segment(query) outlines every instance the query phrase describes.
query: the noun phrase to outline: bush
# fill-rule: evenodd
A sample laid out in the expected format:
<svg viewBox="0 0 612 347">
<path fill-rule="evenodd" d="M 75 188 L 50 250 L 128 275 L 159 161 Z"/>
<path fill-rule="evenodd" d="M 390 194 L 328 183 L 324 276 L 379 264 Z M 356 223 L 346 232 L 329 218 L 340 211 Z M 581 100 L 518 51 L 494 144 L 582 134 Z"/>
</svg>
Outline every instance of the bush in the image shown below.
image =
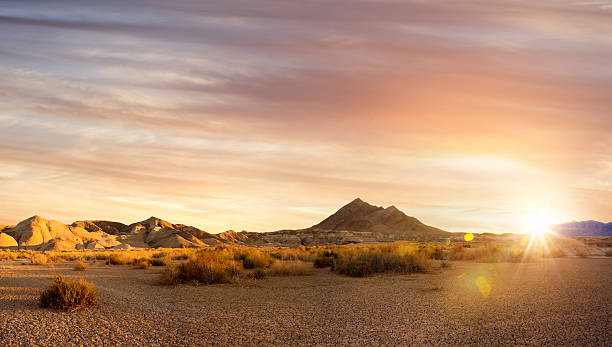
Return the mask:
<svg viewBox="0 0 612 347">
<path fill-rule="evenodd" d="M 267 276 L 267 272 L 263 269 L 257 268 L 259 269 L 255 269 L 249 276 L 255 279 L 262 279 L 266 277 Z"/>
<path fill-rule="evenodd" d="M 305 276 L 311 274 L 311 268 L 308 264 L 301 261 L 295 260 L 297 261 L 279 261 L 271 265 L 268 270 L 268 274 L 272 276 Z"/>
<path fill-rule="evenodd" d="M 48 260 L 48 258 L 46 255 L 42 254 L 33 254 L 31 258 L 31 264 L 36 265 L 43 265 L 47 264 Z"/>
<path fill-rule="evenodd" d="M 332 267 L 334 263 L 334 261 L 338 256 L 338 254 L 332 251 L 327 251 L 327 250 L 323 252 L 318 254 L 316 258 L 314 260 L 314 266 L 317 268 L 321 268 Z"/>
<path fill-rule="evenodd" d="M 146 260 L 142 260 L 134 263 L 134 267 L 138 269 L 148 269 L 152 266 L 150 262 Z"/>
<path fill-rule="evenodd" d="M 63 275 L 58 275 L 54 280 L 52 284 L 41 293 L 40 300 L 41 306 L 45 308 L 50 308 L 68 311 L 74 311 L 91 306 L 96 304 L 98 292 L 97 288 L 91 283 L 81 280 L 77 281 L 69 280 L 64 280 Z"/>
<path fill-rule="evenodd" d="M 153 258 L 151 259 L 150 260 L 150 264 L 153 266 L 165 266 L 167 262 L 165 258 Z"/>
<path fill-rule="evenodd" d="M 605 253 L 606 256 L 608 257 L 612 257 L 612 248 L 608 248 L 608 249 Z"/>
<path fill-rule="evenodd" d="M 235 276 L 241 273 L 242 269 L 241 263 L 227 258 L 223 253 L 201 252 L 188 259 L 186 262 L 177 264 L 173 263 L 169 263 L 160 275 L 159 280 L 161 284 L 169 285 L 190 282 L 197 282 L 205 284 L 226 283 L 231 282 Z"/>
<path fill-rule="evenodd" d="M 82 261 L 78 261 L 75 265 L 73 269 L 76 271 L 83 271 L 88 269 L 88 265 Z"/>
<path fill-rule="evenodd" d="M 338 273 L 354 277 L 361 277 L 376 273 L 392 272 L 399 273 L 426 273 L 430 272 L 432 267 L 430 258 L 422 254 L 401 254 L 390 249 L 378 248 L 370 249 L 353 251 L 353 250 L 342 253 L 335 261 L 332 270 Z"/>
<path fill-rule="evenodd" d="M 127 255 L 121 254 L 110 254 L 106 260 L 106 264 L 109 265 L 109 264 L 114 265 L 127 265 L 131 263 L 132 261 L 131 257 Z"/>
<path fill-rule="evenodd" d="M 272 257 L 267 253 L 254 249 L 243 249 L 236 252 L 233 259 L 241 261 L 244 268 L 247 269 L 261 268 L 265 268 L 271 265 L 273 261 Z"/>
</svg>

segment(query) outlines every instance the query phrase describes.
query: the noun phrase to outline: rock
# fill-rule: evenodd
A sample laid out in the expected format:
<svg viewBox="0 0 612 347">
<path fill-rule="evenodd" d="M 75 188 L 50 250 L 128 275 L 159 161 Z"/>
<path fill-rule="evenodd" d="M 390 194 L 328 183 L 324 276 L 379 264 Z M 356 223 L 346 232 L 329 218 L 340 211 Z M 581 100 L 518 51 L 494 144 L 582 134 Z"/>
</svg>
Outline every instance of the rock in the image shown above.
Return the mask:
<svg viewBox="0 0 612 347">
<path fill-rule="evenodd" d="M 11 236 L 5 233 L 0 233 L 0 248 L 10 248 L 17 247 L 18 245 L 17 241 Z"/>
</svg>

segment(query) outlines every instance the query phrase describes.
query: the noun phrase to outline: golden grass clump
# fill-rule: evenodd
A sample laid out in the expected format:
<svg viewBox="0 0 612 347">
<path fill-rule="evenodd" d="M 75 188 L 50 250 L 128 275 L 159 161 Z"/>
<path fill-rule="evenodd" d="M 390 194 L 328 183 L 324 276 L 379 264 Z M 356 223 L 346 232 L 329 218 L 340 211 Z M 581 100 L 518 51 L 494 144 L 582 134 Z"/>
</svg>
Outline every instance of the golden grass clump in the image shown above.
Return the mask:
<svg viewBox="0 0 612 347">
<path fill-rule="evenodd" d="M 266 271 L 268 275 L 273 276 L 304 276 L 311 275 L 312 267 L 308 264 L 299 260 L 295 260 L 291 261 L 280 261 L 276 262 L 269 267 Z"/>
<path fill-rule="evenodd" d="M 39 253 L 35 254 L 33 254 L 31 258 L 31 264 L 36 265 L 44 265 L 48 263 L 48 258 L 45 254 Z"/>
<path fill-rule="evenodd" d="M 432 269 L 432 262 L 430 258 L 423 254 L 418 253 L 414 254 L 401 252 L 397 247 L 374 247 L 376 248 L 355 249 L 351 249 L 340 252 L 338 257 L 334 262 L 332 270 L 337 273 L 354 277 L 362 277 L 377 273 L 384 273 L 388 272 L 399 273 L 429 273 Z"/>
<path fill-rule="evenodd" d="M 159 279 L 159 283 L 167 285 L 171 285 L 183 283 L 194 282 L 205 284 L 228 283 L 232 281 L 236 276 L 242 273 L 243 269 L 242 264 L 231 257 L 225 252 L 217 252 L 203 251 L 197 253 L 184 262 L 180 263 L 168 263 L 166 267 L 161 273 Z"/>
<path fill-rule="evenodd" d="M 75 265 L 73 269 L 76 271 L 84 271 L 88 269 L 88 265 L 84 262 L 82 261 L 78 261 Z"/>
<path fill-rule="evenodd" d="M 246 248 L 234 251 L 234 259 L 242 262 L 242 264 L 245 269 L 264 268 L 268 267 L 273 263 L 273 259 L 269 253 L 260 251 L 261 250 L 250 248 Z"/>
<path fill-rule="evenodd" d="M 41 306 L 45 308 L 52 308 L 71 312 L 91 306 L 96 304 L 98 292 L 97 288 L 92 284 L 83 280 L 76 281 L 72 280 L 64 280 L 63 275 L 58 275 L 54 280 L 52 284 L 41 293 L 40 300 Z"/>
<path fill-rule="evenodd" d="M 129 254 L 125 254 L 115 253 L 109 255 L 106 260 L 106 264 L 109 265 L 127 265 L 132 263 L 133 258 Z"/>
<path fill-rule="evenodd" d="M 151 268 L 152 264 L 149 261 L 145 260 L 140 260 L 133 263 L 135 269 L 147 269 Z"/>
</svg>

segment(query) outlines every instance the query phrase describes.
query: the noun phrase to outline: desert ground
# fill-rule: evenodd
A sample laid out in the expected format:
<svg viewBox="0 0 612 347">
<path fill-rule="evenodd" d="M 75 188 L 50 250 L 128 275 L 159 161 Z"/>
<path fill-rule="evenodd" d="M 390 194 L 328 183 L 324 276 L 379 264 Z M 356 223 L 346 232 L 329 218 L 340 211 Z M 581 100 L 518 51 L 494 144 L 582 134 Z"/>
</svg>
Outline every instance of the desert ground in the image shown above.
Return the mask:
<svg viewBox="0 0 612 347">
<path fill-rule="evenodd" d="M 99 261 L 82 272 L 72 270 L 75 262 L 41 265 L 24 264 L 23 260 L 5 260 L 0 263 L 0 345 L 7 346 L 53 345 L 439 345 L 612 345 L 612 258 L 553 258 L 529 263 L 485 263 L 454 261 L 449 268 L 439 268 L 429 274 L 382 274 L 360 278 L 341 276 L 326 269 L 313 269 L 311 276 L 271 277 L 260 280 L 245 280 L 229 284 L 206 285 L 184 284 L 168 287 L 157 284 L 159 268 L 135 269 L 130 266 L 109 266 Z M 57 273 L 69 278 L 82 278 L 95 284 L 100 293 L 98 306 L 70 313 L 40 308 L 39 295 Z"/>
</svg>

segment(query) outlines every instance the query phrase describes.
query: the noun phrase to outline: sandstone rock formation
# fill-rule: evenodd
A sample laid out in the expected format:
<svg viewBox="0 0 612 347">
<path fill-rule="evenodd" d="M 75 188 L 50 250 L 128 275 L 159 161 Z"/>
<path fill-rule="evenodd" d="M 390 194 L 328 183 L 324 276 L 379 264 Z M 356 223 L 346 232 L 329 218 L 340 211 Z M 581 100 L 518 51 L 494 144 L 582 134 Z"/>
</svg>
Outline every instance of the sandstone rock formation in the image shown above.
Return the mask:
<svg viewBox="0 0 612 347">
<path fill-rule="evenodd" d="M 11 236 L 5 233 L 1 232 L 0 233 L 0 248 L 16 248 L 18 245 L 17 241 Z"/>
</svg>

